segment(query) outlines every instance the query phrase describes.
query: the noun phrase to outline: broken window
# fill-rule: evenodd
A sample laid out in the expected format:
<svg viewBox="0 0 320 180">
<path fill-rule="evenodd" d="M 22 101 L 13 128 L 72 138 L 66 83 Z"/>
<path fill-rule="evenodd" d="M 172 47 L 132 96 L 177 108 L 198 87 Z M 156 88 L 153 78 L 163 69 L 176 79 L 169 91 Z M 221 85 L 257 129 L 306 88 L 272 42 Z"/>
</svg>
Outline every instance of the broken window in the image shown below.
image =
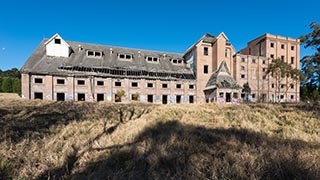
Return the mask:
<svg viewBox="0 0 320 180">
<path fill-rule="evenodd" d="M 130 60 L 134 57 L 132 55 L 128 54 L 118 54 L 118 59 L 121 60 Z"/>
<path fill-rule="evenodd" d="M 115 86 L 121 86 L 121 82 L 120 81 L 116 81 L 115 84 Z"/>
<path fill-rule="evenodd" d="M 195 96 L 191 95 L 189 97 L 189 103 L 194 103 L 194 97 Z"/>
<path fill-rule="evenodd" d="M 208 47 L 204 47 L 204 55 L 207 56 L 208 54 Z"/>
<path fill-rule="evenodd" d="M 63 79 L 57 79 L 57 84 L 65 84 L 65 80 Z"/>
<path fill-rule="evenodd" d="M 77 94 L 78 98 L 78 101 L 85 101 L 85 94 L 83 93 L 79 93 Z"/>
<path fill-rule="evenodd" d="M 65 101 L 65 93 L 57 93 L 57 101 Z"/>
<path fill-rule="evenodd" d="M 103 86 L 104 85 L 104 81 L 97 81 L 97 85 L 99 86 Z"/>
<path fill-rule="evenodd" d="M 138 82 L 132 82 L 131 85 L 131 87 L 138 87 Z"/>
<path fill-rule="evenodd" d="M 204 74 L 208 74 L 208 65 L 204 65 Z"/>
<path fill-rule="evenodd" d="M 55 44 L 61 44 L 61 39 L 55 39 Z"/>
<path fill-rule="evenodd" d="M 151 62 L 155 63 L 159 61 L 159 58 L 155 57 L 147 56 L 146 58 L 147 62 Z"/>
<path fill-rule="evenodd" d="M 41 92 L 35 92 L 34 95 L 34 99 L 41 99 L 42 101 L 43 97 L 43 93 Z"/>
<path fill-rule="evenodd" d="M 177 104 L 181 103 L 181 95 L 176 95 L 176 103 L 179 103 Z"/>
<path fill-rule="evenodd" d="M 104 101 L 104 94 L 97 94 L 97 101 L 99 102 L 100 101 Z"/>
<path fill-rule="evenodd" d="M 43 83 L 43 79 L 41 78 L 36 78 L 35 77 L 34 82 L 38 84 L 42 84 Z"/>
<path fill-rule="evenodd" d="M 153 88 L 153 83 L 147 83 L 147 87 L 149 88 Z"/>
<path fill-rule="evenodd" d="M 77 83 L 79 85 L 85 85 L 85 80 L 78 80 Z"/>
</svg>

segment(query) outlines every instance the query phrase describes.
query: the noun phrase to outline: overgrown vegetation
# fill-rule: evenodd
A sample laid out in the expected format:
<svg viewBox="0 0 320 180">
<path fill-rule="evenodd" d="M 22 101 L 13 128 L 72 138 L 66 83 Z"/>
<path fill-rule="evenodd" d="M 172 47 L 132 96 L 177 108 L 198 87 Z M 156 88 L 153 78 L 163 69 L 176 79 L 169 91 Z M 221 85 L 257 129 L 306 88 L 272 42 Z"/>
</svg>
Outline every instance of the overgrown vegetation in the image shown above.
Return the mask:
<svg viewBox="0 0 320 180">
<path fill-rule="evenodd" d="M 169 105 L 141 104 L 69 102 L 31 101 L 11 101 L 1 100 L 0 105 L 1 123 L 0 156 L 0 179 L 320 179 L 320 109 L 319 105 L 304 104 L 292 106 L 286 105 L 257 104 L 247 105 L 227 105 L 203 104 Z"/>
<path fill-rule="evenodd" d="M 0 92 L 13 93 L 21 94 L 21 77 L 19 69 L 13 68 L 12 69 L 5 71 L 0 70 Z"/>
<path fill-rule="evenodd" d="M 320 101 L 320 25 L 315 22 L 312 22 L 309 26 L 312 31 L 309 33 L 300 37 L 301 42 L 303 43 L 305 48 L 310 48 L 314 50 L 314 54 L 303 57 L 301 61 L 302 65 L 301 69 L 304 74 L 305 74 L 306 78 L 306 80 L 302 82 L 301 87 L 301 97 L 305 100 Z"/>
</svg>

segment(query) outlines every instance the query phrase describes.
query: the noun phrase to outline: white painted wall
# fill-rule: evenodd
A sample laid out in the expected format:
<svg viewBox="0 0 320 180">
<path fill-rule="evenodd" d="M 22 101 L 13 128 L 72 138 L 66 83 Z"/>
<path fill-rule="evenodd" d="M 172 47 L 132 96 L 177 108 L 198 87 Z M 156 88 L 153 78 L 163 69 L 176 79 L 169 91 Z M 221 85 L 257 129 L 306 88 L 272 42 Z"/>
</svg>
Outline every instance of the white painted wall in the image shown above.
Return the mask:
<svg viewBox="0 0 320 180">
<path fill-rule="evenodd" d="M 48 43 L 46 45 L 46 52 L 47 56 L 52 56 L 65 57 L 69 57 L 70 52 L 69 45 L 60 37 L 57 37 L 50 39 Z M 55 38 L 57 38 L 61 39 L 61 44 L 55 44 Z"/>
</svg>

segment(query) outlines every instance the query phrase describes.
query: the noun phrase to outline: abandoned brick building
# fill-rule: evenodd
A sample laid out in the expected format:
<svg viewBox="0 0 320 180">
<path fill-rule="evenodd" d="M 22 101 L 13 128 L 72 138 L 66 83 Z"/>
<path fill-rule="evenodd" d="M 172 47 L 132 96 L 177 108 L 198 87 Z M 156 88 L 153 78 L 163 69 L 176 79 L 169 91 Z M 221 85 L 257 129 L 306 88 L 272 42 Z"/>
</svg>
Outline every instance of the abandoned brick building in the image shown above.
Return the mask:
<svg viewBox="0 0 320 180">
<path fill-rule="evenodd" d="M 272 77 L 264 78 L 263 73 L 273 58 L 282 58 L 295 68 L 299 68 L 299 40 L 266 34 L 248 43 L 248 47 L 236 53 L 233 47 L 224 33 L 220 33 L 217 37 L 207 33 L 182 54 L 134 49 L 67 41 L 57 34 L 50 38 L 42 41 L 23 66 L 21 70 L 22 76 L 22 98 L 27 99 L 90 101 L 137 101 L 157 103 L 190 103 L 201 102 L 240 103 L 242 96 L 242 85 L 248 81 L 252 90 L 252 101 L 271 101 L 275 99 L 273 82 Z M 280 97 L 290 101 L 299 101 L 299 82 L 295 82 L 287 92 Z"/>
</svg>

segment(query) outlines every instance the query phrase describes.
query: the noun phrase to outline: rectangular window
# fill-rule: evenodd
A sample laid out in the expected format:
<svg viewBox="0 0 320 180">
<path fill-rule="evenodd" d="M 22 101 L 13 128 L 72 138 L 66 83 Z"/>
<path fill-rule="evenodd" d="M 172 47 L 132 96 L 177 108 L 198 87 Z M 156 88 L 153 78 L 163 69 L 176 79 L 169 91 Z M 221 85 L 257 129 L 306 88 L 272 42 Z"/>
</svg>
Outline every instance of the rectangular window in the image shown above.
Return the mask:
<svg viewBox="0 0 320 180">
<path fill-rule="evenodd" d="M 85 94 L 83 93 L 79 93 L 77 94 L 78 96 L 78 101 L 85 101 Z"/>
<path fill-rule="evenodd" d="M 207 56 L 208 54 L 208 47 L 204 47 L 204 55 Z"/>
<path fill-rule="evenodd" d="M 236 92 L 233 93 L 233 98 L 237 98 L 236 99 L 238 98 L 238 93 Z"/>
<path fill-rule="evenodd" d="M 220 98 L 223 98 L 224 97 L 224 93 L 222 92 L 220 92 L 219 95 Z"/>
<path fill-rule="evenodd" d="M 290 85 L 291 89 L 294 89 L 294 84 L 292 84 Z"/>
<path fill-rule="evenodd" d="M 162 104 L 167 104 L 168 102 L 168 95 L 162 95 Z"/>
<path fill-rule="evenodd" d="M 294 95 L 291 95 L 290 98 L 293 99 L 294 99 Z"/>
<path fill-rule="evenodd" d="M 245 66 L 241 66 L 241 70 L 245 70 Z"/>
<path fill-rule="evenodd" d="M 104 94 L 100 93 L 102 94 L 97 94 L 97 101 L 99 102 L 100 101 L 104 101 Z"/>
<path fill-rule="evenodd" d="M 285 45 L 283 44 L 281 44 L 281 49 L 284 49 L 285 47 Z"/>
<path fill-rule="evenodd" d="M 204 65 L 204 74 L 208 74 L 208 65 Z"/>
<path fill-rule="evenodd" d="M 256 59 L 252 59 L 252 63 L 256 63 Z"/>
<path fill-rule="evenodd" d="M 97 86 L 104 86 L 104 81 L 97 81 Z"/>
<path fill-rule="evenodd" d="M 193 84 L 189 84 L 189 89 L 195 89 L 195 85 Z"/>
<path fill-rule="evenodd" d="M 168 88 L 168 84 L 164 83 L 162 84 L 162 88 Z"/>
<path fill-rule="evenodd" d="M 295 49 L 294 46 L 291 46 L 291 50 L 293 51 Z"/>
<path fill-rule="evenodd" d="M 117 87 L 121 86 L 121 82 L 120 81 L 116 81 L 115 84 L 115 86 L 119 86 Z"/>
<path fill-rule="evenodd" d="M 65 80 L 63 79 L 57 79 L 57 84 L 65 84 Z"/>
<path fill-rule="evenodd" d="M 83 80 L 78 80 L 77 83 L 79 85 L 85 85 L 85 81 Z"/>
<path fill-rule="evenodd" d="M 266 64 L 266 61 L 264 60 L 263 59 L 262 64 Z"/>
<path fill-rule="evenodd" d="M 149 88 L 153 88 L 153 83 L 147 83 L 147 87 Z"/>
<path fill-rule="evenodd" d="M 43 79 L 41 78 L 36 78 L 35 77 L 34 82 L 38 84 L 42 84 L 43 83 Z"/>
<path fill-rule="evenodd" d="M 194 96 L 190 95 L 189 98 L 189 103 L 194 103 Z"/>
<path fill-rule="evenodd" d="M 118 54 L 118 59 L 121 60 L 129 60 L 133 59 L 133 56 L 128 54 Z"/>
<path fill-rule="evenodd" d="M 241 58 L 241 62 L 245 62 L 245 58 Z"/>
<path fill-rule="evenodd" d="M 281 60 L 284 61 L 285 60 L 285 56 L 281 56 Z"/>
<path fill-rule="evenodd" d="M 274 43 L 270 43 L 270 47 L 273 48 L 274 47 Z"/>
<path fill-rule="evenodd" d="M 274 59 L 274 54 L 270 54 L 270 58 Z"/>
<path fill-rule="evenodd" d="M 241 78 L 244 79 L 245 78 L 245 74 L 241 74 Z"/>
<path fill-rule="evenodd" d="M 284 95 L 280 95 L 280 99 L 284 99 Z"/>
<path fill-rule="evenodd" d="M 291 64 L 294 64 L 294 57 L 291 57 Z"/>
<path fill-rule="evenodd" d="M 181 89 L 181 84 L 176 84 L 176 88 L 179 89 Z"/>
<path fill-rule="evenodd" d="M 273 82 L 271 86 L 273 89 L 275 85 L 274 84 Z"/>
<path fill-rule="evenodd" d="M 253 93 L 252 96 L 252 97 L 254 100 L 256 96 L 257 95 Z"/>
<path fill-rule="evenodd" d="M 34 99 L 41 99 L 42 101 L 43 97 L 43 93 L 41 92 L 35 92 L 34 95 Z"/>
<path fill-rule="evenodd" d="M 57 93 L 57 101 L 65 101 L 65 93 Z"/>
<path fill-rule="evenodd" d="M 266 70 L 266 68 L 261 69 L 263 70 L 264 73 Z"/>
<path fill-rule="evenodd" d="M 131 85 L 131 87 L 138 87 L 138 82 L 132 82 Z"/>
<path fill-rule="evenodd" d="M 88 57 L 93 56 L 94 56 L 94 52 L 92 51 L 87 51 L 87 56 L 90 56 Z"/>
<path fill-rule="evenodd" d="M 55 44 L 61 44 L 61 39 L 55 39 Z"/>
<path fill-rule="evenodd" d="M 179 103 L 177 104 L 181 103 L 181 95 L 176 95 L 176 103 Z"/>
<path fill-rule="evenodd" d="M 286 86 L 283 84 L 281 84 L 281 88 L 284 88 Z"/>
<path fill-rule="evenodd" d="M 153 95 L 147 95 L 147 101 L 151 103 L 153 103 Z"/>
</svg>

